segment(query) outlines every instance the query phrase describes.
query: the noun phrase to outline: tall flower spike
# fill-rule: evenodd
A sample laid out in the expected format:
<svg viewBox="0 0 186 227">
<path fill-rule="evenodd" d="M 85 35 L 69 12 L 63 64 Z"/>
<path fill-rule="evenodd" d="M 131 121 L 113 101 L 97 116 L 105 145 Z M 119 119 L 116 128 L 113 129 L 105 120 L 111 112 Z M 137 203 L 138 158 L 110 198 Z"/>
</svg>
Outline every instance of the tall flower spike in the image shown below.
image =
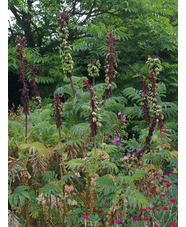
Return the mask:
<svg viewBox="0 0 186 227">
<path fill-rule="evenodd" d="M 56 125 L 58 129 L 61 127 L 62 123 L 61 116 L 63 112 L 63 107 L 60 101 L 60 97 L 61 98 L 63 97 L 61 96 L 57 93 L 54 94 L 54 99 L 51 101 L 53 102 L 52 106 L 53 110 L 52 108 L 53 111 L 52 116 L 55 117 L 56 121 Z"/>
<path fill-rule="evenodd" d="M 155 128 L 157 123 L 160 131 L 161 143 L 161 148 L 162 146 L 162 135 L 163 123 L 163 119 L 164 117 L 162 113 L 161 107 L 162 106 L 158 105 L 157 98 L 156 94 L 157 96 L 156 87 L 157 89 L 156 81 L 156 77 L 162 69 L 161 64 L 160 66 L 160 61 L 157 57 L 153 56 L 151 57 L 149 57 L 147 62 L 146 62 L 149 68 L 150 72 L 151 73 L 146 76 L 146 79 L 150 79 L 151 80 L 151 84 L 149 86 L 149 90 L 147 93 L 147 85 L 145 80 L 141 75 L 140 78 L 143 83 L 143 92 L 142 92 L 144 96 L 143 107 L 144 114 L 146 122 L 149 123 L 150 119 L 149 115 L 147 115 L 147 104 L 148 104 L 151 103 L 153 107 L 152 106 L 152 111 L 154 116 L 151 124 L 149 124 L 149 132 L 147 138 L 146 136 L 145 144 L 141 150 L 134 155 L 137 156 L 139 158 L 142 153 L 149 148 L 151 139 Z M 156 76 L 155 74 L 156 72 Z"/>
<path fill-rule="evenodd" d="M 72 50 L 70 46 L 67 42 L 67 40 L 69 36 L 68 26 L 69 22 L 69 16 L 66 10 L 64 9 L 62 13 L 57 15 L 58 19 L 58 23 L 59 27 L 58 26 L 57 32 L 58 32 L 60 37 L 59 40 L 61 41 L 60 48 L 60 56 L 62 60 L 62 63 L 63 71 L 70 79 L 73 92 L 73 99 L 75 99 L 75 92 L 73 83 L 72 78 L 72 74 L 73 66 L 74 62 L 73 62 L 71 54 Z"/>
<path fill-rule="evenodd" d="M 38 108 L 42 108 L 41 103 L 41 99 L 37 86 L 35 78 L 38 71 L 37 72 L 37 67 L 33 66 L 31 68 L 31 76 L 32 74 L 31 79 L 31 87 L 33 88 L 32 93 L 34 97 L 35 100 L 34 101 Z"/>
<path fill-rule="evenodd" d="M 27 83 L 25 77 L 26 72 L 25 68 L 27 67 L 27 62 L 26 57 L 23 56 L 23 48 L 26 44 L 25 43 L 25 37 L 18 39 L 17 41 L 18 43 L 17 48 L 16 50 L 18 54 L 16 55 L 19 61 L 20 61 L 19 64 L 18 71 L 19 69 L 19 78 L 18 80 L 22 83 L 23 87 L 20 89 L 21 93 L 21 102 L 23 106 L 23 113 L 26 115 L 30 114 L 29 113 L 29 91 Z"/>
<path fill-rule="evenodd" d="M 96 153 L 96 139 L 95 139 L 97 132 L 98 127 L 101 127 L 101 123 L 99 121 L 101 120 L 101 116 L 98 113 L 98 111 L 101 109 L 97 106 L 99 103 L 100 102 L 96 100 L 97 98 L 97 96 L 95 96 L 94 92 L 90 84 L 85 80 L 83 80 L 83 84 L 86 86 L 89 91 L 91 95 L 90 109 L 89 122 L 90 122 L 91 134 L 90 136 L 93 137 L 94 143 L 95 155 Z"/>
<path fill-rule="evenodd" d="M 115 78 L 115 76 L 116 72 L 114 68 L 117 67 L 117 63 L 115 59 L 116 55 L 116 53 L 114 49 L 115 42 L 115 35 L 111 33 L 108 34 L 110 35 L 105 38 L 107 38 L 106 42 L 107 42 L 106 46 L 108 46 L 108 48 L 106 58 L 105 60 L 107 64 L 105 67 L 106 76 L 105 81 L 105 87 L 104 85 L 105 90 L 104 95 L 105 93 L 105 97 L 103 106 L 105 106 L 106 99 L 109 97 L 110 97 L 111 89 L 111 84 Z"/>
</svg>

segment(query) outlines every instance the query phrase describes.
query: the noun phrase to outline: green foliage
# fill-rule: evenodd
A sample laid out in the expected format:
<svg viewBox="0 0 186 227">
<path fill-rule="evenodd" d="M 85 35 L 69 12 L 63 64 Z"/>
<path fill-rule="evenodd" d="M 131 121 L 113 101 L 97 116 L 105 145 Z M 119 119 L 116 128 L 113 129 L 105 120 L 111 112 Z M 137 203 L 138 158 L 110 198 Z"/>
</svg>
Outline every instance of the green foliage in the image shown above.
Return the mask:
<svg viewBox="0 0 186 227">
<path fill-rule="evenodd" d="M 29 212 L 31 217 L 33 218 L 37 218 L 39 215 L 40 207 L 37 200 L 37 196 L 34 190 L 30 190 L 29 192 L 30 196 L 29 205 Z"/>
<path fill-rule="evenodd" d="M 30 199 L 30 195 L 28 191 L 25 191 L 29 188 L 28 187 L 23 185 L 21 186 L 16 187 L 12 194 L 9 195 L 9 201 L 11 205 L 15 207 L 19 205 L 19 202 L 21 206 L 23 206 L 25 201 L 25 197 L 29 199 Z"/>
<path fill-rule="evenodd" d="M 110 193 L 114 192 L 116 190 L 116 186 L 113 180 L 111 180 L 113 179 L 107 176 L 102 176 L 104 177 L 100 177 L 95 180 L 96 184 L 97 182 L 96 188 L 100 189 L 98 190 L 100 191 L 104 191 L 104 195 L 108 195 Z"/>
<path fill-rule="evenodd" d="M 78 169 L 84 167 L 86 165 L 86 161 L 84 160 L 77 159 L 73 159 L 69 161 L 66 163 L 67 168 L 68 168 L 72 170 Z"/>
</svg>

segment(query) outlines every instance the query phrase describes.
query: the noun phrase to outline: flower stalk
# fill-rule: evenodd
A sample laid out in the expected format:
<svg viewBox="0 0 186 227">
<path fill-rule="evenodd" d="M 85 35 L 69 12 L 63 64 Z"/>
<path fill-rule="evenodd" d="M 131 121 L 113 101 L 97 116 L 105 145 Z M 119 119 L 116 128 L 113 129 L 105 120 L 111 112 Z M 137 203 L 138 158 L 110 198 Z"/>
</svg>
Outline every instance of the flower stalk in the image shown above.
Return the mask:
<svg viewBox="0 0 186 227">
<path fill-rule="evenodd" d="M 27 63 L 26 57 L 23 56 L 23 48 L 26 44 L 25 41 L 25 37 L 18 39 L 17 41 L 18 43 L 17 48 L 16 50 L 18 54 L 16 55 L 19 61 L 20 61 L 19 64 L 18 70 L 19 72 L 19 77 L 18 81 L 21 82 L 23 87 L 20 89 L 21 93 L 21 101 L 23 108 L 23 112 L 25 115 L 25 132 L 26 142 L 27 140 L 27 116 L 29 113 L 29 91 L 25 76 L 26 75 L 26 71 Z"/>
<path fill-rule="evenodd" d="M 72 89 L 73 93 L 73 101 L 75 98 L 75 91 L 73 82 L 72 78 L 72 74 L 73 66 L 74 62 L 73 62 L 71 54 L 72 50 L 70 46 L 71 45 L 67 43 L 67 40 L 69 36 L 68 26 L 69 22 L 69 16 L 66 10 L 64 9 L 62 13 L 57 15 L 58 19 L 58 23 L 59 27 L 57 30 L 59 34 L 60 38 L 58 39 L 61 41 L 60 48 L 60 56 L 62 60 L 62 63 L 63 71 L 70 79 Z"/>
<path fill-rule="evenodd" d="M 104 93 L 105 97 L 104 99 L 103 108 L 105 107 L 106 100 L 109 96 L 110 98 L 111 90 L 111 84 L 115 78 L 115 76 L 116 72 L 115 67 L 117 67 L 117 63 L 115 59 L 116 55 L 117 56 L 114 48 L 115 42 L 115 35 L 111 33 L 109 33 L 109 35 L 105 38 L 107 38 L 106 41 L 107 42 L 106 46 L 108 46 L 108 50 L 105 52 L 107 53 L 105 61 L 106 61 L 105 72 L 106 73 L 105 78 L 105 83 L 104 87 L 105 91 Z"/>
</svg>

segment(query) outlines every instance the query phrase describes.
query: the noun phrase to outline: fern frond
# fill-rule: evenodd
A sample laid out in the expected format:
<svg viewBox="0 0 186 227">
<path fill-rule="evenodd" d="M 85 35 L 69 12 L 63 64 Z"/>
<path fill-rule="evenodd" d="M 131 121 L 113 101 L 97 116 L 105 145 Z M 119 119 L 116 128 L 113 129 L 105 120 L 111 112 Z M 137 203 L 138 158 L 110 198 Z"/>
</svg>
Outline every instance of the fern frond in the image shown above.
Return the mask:
<svg viewBox="0 0 186 227">
<path fill-rule="evenodd" d="M 133 189 L 129 187 L 129 189 L 128 187 L 124 195 L 127 198 L 130 208 L 134 209 L 138 206 L 139 209 L 143 207 L 147 207 L 149 203 L 148 202 L 148 201 L 145 196 L 141 194 L 138 190 L 134 189 Z"/>
<path fill-rule="evenodd" d="M 96 182 L 97 183 L 96 188 L 98 188 L 99 191 L 104 191 L 104 194 L 107 195 L 110 193 L 115 191 L 116 190 L 116 186 L 114 182 L 111 178 L 107 176 L 105 176 L 97 178 L 94 182 Z"/>
<path fill-rule="evenodd" d="M 103 167 L 107 166 L 108 170 L 111 170 L 112 173 L 115 173 L 113 172 L 118 173 L 119 170 L 116 164 L 112 162 L 106 161 L 104 161 L 101 163 Z"/>
<path fill-rule="evenodd" d="M 71 127 L 69 131 L 70 131 L 70 133 L 74 136 L 87 137 L 88 134 L 89 136 L 90 131 L 90 127 L 89 123 L 80 123 L 78 124 L 77 124 Z"/>
<path fill-rule="evenodd" d="M 34 143 L 26 144 L 22 144 L 20 145 L 20 149 L 25 150 L 25 149 L 29 149 L 29 154 L 36 154 L 40 157 L 42 156 L 46 156 L 47 152 L 47 149 L 42 143 L 38 142 L 32 142 Z"/>
<path fill-rule="evenodd" d="M 49 182 L 57 181 L 57 177 L 58 175 L 53 171 L 48 171 L 42 174 L 42 175 L 45 182 L 51 181 Z"/>
<path fill-rule="evenodd" d="M 131 100 L 136 102 L 137 103 L 141 102 L 142 101 L 142 97 L 140 96 L 139 91 L 138 91 L 132 87 L 127 87 L 129 88 L 125 88 L 123 91 L 123 95 L 129 99 L 131 99 Z"/>
<path fill-rule="evenodd" d="M 84 140 L 82 138 L 74 137 L 72 138 L 66 142 L 65 141 L 64 145 L 69 146 L 78 146 L 79 145 L 80 147 L 82 142 L 83 144 Z"/>
<path fill-rule="evenodd" d="M 40 207 L 37 200 L 37 196 L 34 190 L 30 190 L 32 191 L 29 191 L 30 196 L 29 205 L 29 213 L 31 217 L 36 218 L 39 216 Z"/>
<path fill-rule="evenodd" d="M 77 169 L 82 168 L 86 165 L 86 161 L 85 160 L 77 159 L 73 159 L 69 161 L 66 163 L 67 168 L 74 170 Z"/>
</svg>

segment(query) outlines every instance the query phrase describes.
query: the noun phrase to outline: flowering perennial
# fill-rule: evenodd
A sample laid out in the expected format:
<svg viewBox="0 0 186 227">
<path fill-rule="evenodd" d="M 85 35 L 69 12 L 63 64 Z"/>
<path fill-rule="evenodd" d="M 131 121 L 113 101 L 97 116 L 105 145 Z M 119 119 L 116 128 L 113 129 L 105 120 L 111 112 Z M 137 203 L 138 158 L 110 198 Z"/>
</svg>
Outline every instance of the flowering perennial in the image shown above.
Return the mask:
<svg viewBox="0 0 186 227">
<path fill-rule="evenodd" d="M 101 109 L 98 107 L 99 101 L 95 100 L 98 98 L 94 95 L 94 92 L 90 84 L 85 80 L 83 80 L 83 84 L 86 86 L 89 91 L 91 95 L 90 109 L 89 122 L 90 122 L 91 134 L 90 136 L 94 137 L 95 135 L 96 137 L 98 127 L 102 126 L 101 125 L 101 123 L 99 122 L 101 119 L 101 117 L 97 112 Z"/>
<path fill-rule="evenodd" d="M 116 55 L 116 53 L 114 49 L 115 42 L 115 35 L 111 33 L 109 33 L 109 35 L 105 38 L 107 38 L 106 42 L 107 42 L 106 46 L 108 46 L 108 48 L 106 58 L 105 60 L 107 64 L 105 67 L 106 76 L 105 79 L 105 87 L 104 85 L 105 90 L 104 95 L 105 93 L 104 106 L 106 101 L 106 100 L 109 96 L 110 98 L 111 88 L 111 84 L 113 81 L 115 77 L 116 72 L 114 68 L 115 67 L 117 67 L 117 63 L 115 59 Z"/>
<path fill-rule="evenodd" d="M 29 113 L 29 91 L 27 83 L 25 77 L 26 72 L 25 68 L 27 67 L 27 62 L 26 57 L 23 56 L 23 48 L 26 44 L 25 43 L 25 37 L 18 39 L 17 41 L 18 43 L 17 48 L 16 50 L 18 54 L 16 55 L 18 59 L 19 60 L 20 60 L 18 69 L 19 71 L 19 80 L 22 84 L 23 86 L 24 87 L 20 89 L 21 93 L 21 102 L 23 106 L 23 113 L 26 115 L 30 114 Z"/>
</svg>

